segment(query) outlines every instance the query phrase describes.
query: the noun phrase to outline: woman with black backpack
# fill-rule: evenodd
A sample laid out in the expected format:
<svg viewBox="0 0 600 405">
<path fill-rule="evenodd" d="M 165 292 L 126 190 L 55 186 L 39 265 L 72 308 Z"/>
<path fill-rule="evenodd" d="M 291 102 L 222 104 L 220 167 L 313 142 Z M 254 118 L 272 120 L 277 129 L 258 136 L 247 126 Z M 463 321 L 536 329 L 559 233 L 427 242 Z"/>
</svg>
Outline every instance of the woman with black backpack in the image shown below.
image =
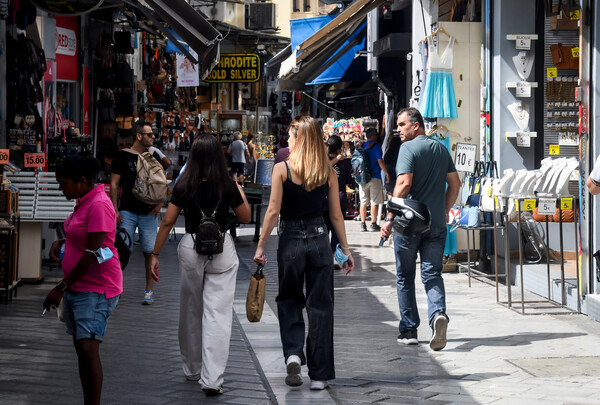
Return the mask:
<svg viewBox="0 0 600 405">
<path fill-rule="evenodd" d="M 227 363 L 232 324 L 232 310 L 237 272 L 239 263 L 233 239 L 230 234 L 224 232 L 230 207 L 240 222 L 248 223 L 250 219 L 250 207 L 240 186 L 229 176 L 220 143 L 211 135 L 204 135 L 196 139 L 191 147 L 186 169 L 177 181 L 166 213 L 159 228 L 153 252 L 152 265 L 153 278 L 158 282 L 159 254 L 181 210 L 185 211 L 185 234 L 179 244 L 178 253 L 181 281 L 179 340 L 184 372 L 187 379 L 197 381 L 207 395 L 222 395 L 223 374 Z M 214 221 L 219 225 L 222 236 L 219 242 L 221 253 L 204 251 L 206 233 L 200 225 Z"/>
</svg>

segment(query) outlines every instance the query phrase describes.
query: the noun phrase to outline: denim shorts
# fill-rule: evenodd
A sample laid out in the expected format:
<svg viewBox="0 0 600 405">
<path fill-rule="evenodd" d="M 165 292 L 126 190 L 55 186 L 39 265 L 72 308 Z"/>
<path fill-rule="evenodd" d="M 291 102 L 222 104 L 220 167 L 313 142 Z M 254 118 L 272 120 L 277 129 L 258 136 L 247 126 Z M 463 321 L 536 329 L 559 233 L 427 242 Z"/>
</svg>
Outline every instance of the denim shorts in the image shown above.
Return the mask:
<svg viewBox="0 0 600 405">
<path fill-rule="evenodd" d="M 142 252 L 146 253 L 150 253 L 153 251 L 158 229 L 158 221 L 156 215 L 153 214 L 149 215 L 141 215 L 126 211 L 120 211 L 122 219 L 121 225 L 131 237 L 131 245 L 129 246 L 130 250 L 133 250 L 133 243 L 136 227 L 137 227 L 139 233 Z"/>
<path fill-rule="evenodd" d="M 68 334 L 74 336 L 75 340 L 86 339 L 93 339 L 102 341 L 106 331 L 107 323 L 108 318 L 116 306 L 119 300 L 119 295 L 109 299 L 103 294 L 91 292 L 80 292 L 68 290 L 64 292 L 63 301 L 63 315 Z"/>
</svg>

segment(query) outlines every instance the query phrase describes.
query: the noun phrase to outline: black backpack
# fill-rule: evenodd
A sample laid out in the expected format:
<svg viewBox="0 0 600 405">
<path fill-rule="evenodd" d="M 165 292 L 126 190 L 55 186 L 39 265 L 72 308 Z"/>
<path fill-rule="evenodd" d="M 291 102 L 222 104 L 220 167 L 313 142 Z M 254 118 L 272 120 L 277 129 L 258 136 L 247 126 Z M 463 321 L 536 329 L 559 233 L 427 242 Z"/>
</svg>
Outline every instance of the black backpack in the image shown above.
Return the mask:
<svg viewBox="0 0 600 405">
<path fill-rule="evenodd" d="M 206 216 L 203 211 L 199 208 L 202 215 L 200 222 L 194 234 L 191 235 L 194 242 L 194 248 L 197 254 L 208 256 L 209 261 L 213 259 L 213 255 L 223 253 L 223 247 L 224 235 L 215 217 L 219 204 L 219 202 L 211 216 Z"/>
</svg>

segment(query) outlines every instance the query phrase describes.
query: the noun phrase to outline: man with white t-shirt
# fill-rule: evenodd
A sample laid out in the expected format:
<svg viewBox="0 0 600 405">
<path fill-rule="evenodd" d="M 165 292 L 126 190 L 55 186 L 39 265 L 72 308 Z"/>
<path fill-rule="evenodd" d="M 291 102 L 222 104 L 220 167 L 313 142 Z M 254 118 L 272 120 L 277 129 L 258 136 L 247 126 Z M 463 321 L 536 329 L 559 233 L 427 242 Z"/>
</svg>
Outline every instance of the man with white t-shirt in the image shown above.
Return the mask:
<svg viewBox="0 0 600 405">
<path fill-rule="evenodd" d="M 245 177 L 244 174 L 244 169 L 246 161 L 246 157 L 250 158 L 249 157 L 249 152 L 246 144 L 241 140 L 242 135 L 238 130 L 233 134 L 234 140 L 230 145 L 228 151 L 232 157 L 232 169 L 233 179 L 236 180 L 242 187 L 244 184 Z"/>
</svg>

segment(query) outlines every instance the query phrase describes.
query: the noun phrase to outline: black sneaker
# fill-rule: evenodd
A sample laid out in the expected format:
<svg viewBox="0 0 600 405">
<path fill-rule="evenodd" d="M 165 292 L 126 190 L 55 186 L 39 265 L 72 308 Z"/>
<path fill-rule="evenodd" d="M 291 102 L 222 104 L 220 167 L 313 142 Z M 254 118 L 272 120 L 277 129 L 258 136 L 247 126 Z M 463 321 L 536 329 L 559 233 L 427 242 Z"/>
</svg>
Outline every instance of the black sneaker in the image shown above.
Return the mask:
<svg viewBox="0 0 600 405">
<path fill-rule="evenodd" d="M 220 386 L 216 388 L 208 387 L 203 387 L 202 390 L 206 395 L 207 396 L 213 396 L 222 395 L 223 393 L 223 388 L 224 387 Z"/>
<path fill-rule="evenodd" d="M 408 345 L 418 345 L 417 331 L 415 330 L 408 330 L 410 331 L 402 332 L 398 335 L 397 342 L 402 343 Z"/>
<path fill-rule="evenodd" d="M 374 232 L 379 232 L 381 229 L 379 225 L 376 224 L 378 223 L 372 222 L 369 228 L 369 231 Z"/>
<path fill-rule="evenodd" d="M 435 351 L 438 351 L 442 349 L 446 346 L 446 335 L 448 323 L 448 319 L 442 314 L 438 314 L 434 319 L 433 324 L 433 334 L 429 344 L 430 348 Z"/>
<path fill-rule="evenodd" d="M 365 221 L 364 223 L 363 221 L 361 224 L 361 232 L 366 232 L 368 231 L 366 225 Z"/>
</svg>

